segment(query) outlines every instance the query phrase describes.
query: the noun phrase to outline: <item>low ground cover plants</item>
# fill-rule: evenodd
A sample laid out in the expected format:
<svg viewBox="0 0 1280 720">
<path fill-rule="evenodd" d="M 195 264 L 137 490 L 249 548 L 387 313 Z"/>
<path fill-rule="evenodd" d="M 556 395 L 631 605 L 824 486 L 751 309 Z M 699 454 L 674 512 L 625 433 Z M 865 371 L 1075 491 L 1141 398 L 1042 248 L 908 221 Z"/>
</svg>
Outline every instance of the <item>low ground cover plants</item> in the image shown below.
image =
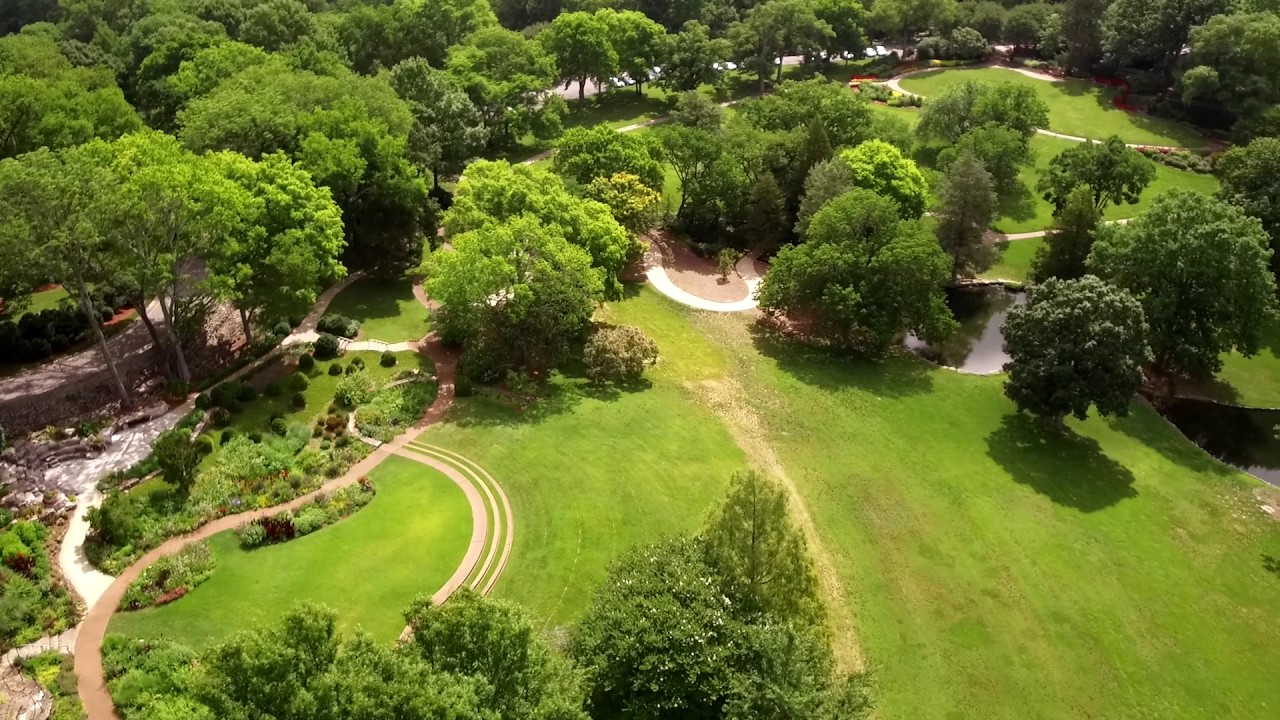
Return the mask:
<svg viewBox="0 0 1280 720">
<path fill-rule="evenodd" d="M 53 651 L 47 651 L 21 661 L 18 665 L 20 671 L 31 677 L 48 692 L 52 699 L 52 708 L 46 720 L 83 720 L 85 714 L 79 700 L 72 656 Z"/>
<path fill-rule="evenodd" d="M 75 624 L 75 603 L 65 588 L 54 578 L 45 546 L 49 531 L 42 523 L 33 520 L 13 522 L 0 531 L 0 652 L 31 642 L 43 636 L 56 634 Z"/>
<path fill-rule="evenodd" d="M 126 611 L 161 605 L 178 599 L 207 579 L 215 569 L 216 559 L 205 542 L 189 544 L 177 553 L 163 557 L 145 569 L 139 577 L 128 587 L 119 608 Z"/>
<path fill-rule="evenodd" d="M 356 425 L 363 435 L 385 442 L 389 441 L 415 422 L 435 400 L 438 388 L 436 383 L 415 380 L 379 390 L 356 409 Z"/>
<path fill-rule="evenodd" d="M 284 542 L 305 536 L 348 517 L 372 501 L 376 493 L 375 485 L 368 477 L 362 477 L 355 483 L 327 495 L 319 495 L 296 511 L 284 511 L 243 525 L 236 531 L 241 547 L 247 549 Z"/>
</svg>

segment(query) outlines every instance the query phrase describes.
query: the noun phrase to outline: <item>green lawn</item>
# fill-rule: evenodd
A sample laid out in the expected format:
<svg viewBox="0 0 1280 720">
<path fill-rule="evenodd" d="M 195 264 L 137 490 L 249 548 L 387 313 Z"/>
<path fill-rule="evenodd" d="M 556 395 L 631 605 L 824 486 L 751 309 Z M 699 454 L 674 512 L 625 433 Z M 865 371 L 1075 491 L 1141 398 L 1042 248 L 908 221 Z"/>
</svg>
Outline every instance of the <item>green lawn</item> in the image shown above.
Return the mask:
<svg viewBox="0 0 1280 720">
<path fill-rule="evenodd" d="M 918 124 L 920 116 L 920 108 L 896 107 L 878 103 L 869 103 L 869 106 L 874 114 L 878 114 L 897 117 L 901 119 L 913 128 Z"/>
<path fill-rule="evenodd" d="M 1222 356 L 1223 367 L 1217 376 L 1217 382 L 1206 389 L 1210 396 L 1226 402 L 1252 407 L 1280 407 L 1280 326 L 1275 326 L 1264 338 L 1260 351 L 1252 357 L 1245 357 L 1237 353 L 1227 353 Z"/>
<path fill-rule="evenodd" d="M 1043 240 L 1038 238 L 998 242 L 999 257 L 996 263 L 988 270 L 980 274 L 980 278 L 1009 280 L 1020 282 L 1026 282 L 1031 270 L 1031 264 L 1036 252 L 1043 244 Z"/>
<path fill-rule="evenodd" d="M 1079 143 L 1037 134 L 1031 139 L 1031 147 L 1035 155 L 1034 164 L 1023 168 L 1020 177 L 1023 186 L 1022 191 L 1001 198 L 999 215 L 993 226 L 997 231 L 1008 233 L 1030 232 L 1048 229 L 1052 223 L 1052 206 L 1035 190 L 1039 180 L 1047 171 L 1051 160 L 1065 150 Z M 1218 182 L 1214 176 L 1175 169 L 1169 166 L 1153 162 L 1156 172 L 1153 182 L 1145 189 L 1136 205 L 1111 205 L 1104 211 L 1104 218 L 1110 220 L 1133 217 L 1140 213 L 1153 198 L 1174 187 L 1181 187 L 1208 194 L 1217 192 Z"/>
<path fill-rule="evenodd" d="M 364 279 L 354 282 L 340 293 L 329 306 L 328 312 L 340 314 L 358 320 L 362 323 L 358 336 L 359 340 L 377 340 L 392 343 L 421 340 L 430 330 L 429 312 L 414 298 L 411 279 L 402 278 L 393 280 L 379 279 Z"/>
<path fill-rule="evenodd" d="M 273 622 L 296 603 L 307 600 L 323 603 L 337 610 L 343 628 L 361 626 L 383 642 L 395 639 L 405 625 L 401 614 L 415 596 L 435 593 L 453 573 L 466 553 L 472 529 L 470 508 L 461 489 L 441 473 L 411 460 L 392 456 L 370 474 L 378 487 L 374 501 L 347 519 L 297 540 L 249 551 L 241 550 L 233 532 L 220 533 L 210 541 L 218 562 L 213 576 L 182 599 L 158 608 L 114 615 L 109 632 L 144 638 L 169 637 L 199 648 L 260 622 Z"/>
<path fill-rule="evenodd" d="M 912 357 L 895 356 L 879 364 L 867 364 L 775 343 L 735 316 L 694 315 L 694 324 L 710 333 L 736 361 L 733 371 L 759 420 L 759 431 L 802 494 L 839 577 L 864 653 L 876 675 L 882 718 L 1219 718 L 1272 718 L 1280 697 L 1271 669 L 1280 658 L 1280 580 L 1267 567 L 1267 557 L 1280 557 L 1280 526 L 1260 512 L 1251 492 L 1259 483 L 1208 458 L 1144 405 L 1135 404 L 1129 419 L 1072 421 L 1065 437 L 1015 413 L 997 377 L 975 377 L 933 368 Z"/>
<path fill-rule="evenodd" d="M 61 286 L 51 288 L 33 293 L 24 314 L 36 314 L 46 309 L 52 309 L 71 302 L 71 295 Z"/>
<path fill-rule="evenodd" d="M 991 82 L 1008 82 L 1032 87 L 1049 108 L 1049 130 L 1075 136 L 1102 139 L 1117 134 L 1128 143 L 1198 147 L 1205 145 L 1203 138 L 1189 128 L 1174 122 L 1118 109 L 1112 103 L 1113 90 L 1086 80 L 1069 80 L 1054 82 L 1028 77 L 1019 73 L 997 68 L 959 69 L 955 68 L 926 72 L 906 78 L 899 83 L 906 90 L 927 97 L 937 95 L 951 85 L 968 80 Z"/>
<path fill-rule="evenodd" d="M 424 431 L 423 440 L 461 453 L 479 462 L 497 478 L 512 501 L 515 520 L 515 542 L 511 559 L 495 590 L 497 596 L 521 602 L 550 626 L 571 623 L 581 615 L 611 560 L 627 547 L 698 529 L 709 507 L 722 495 L 730 473 L 744 465 L 744 456 L 710 410 L 699 403 L 687 384 L 724 375 L 719 353 L 657 295 L 648 293 L 609 307 L 605 314 L 611 321 L 640 326 L 658 342 L 663 356 L 647 390 L 594 392 L 579 379 L 557 380 L 547 401 L 523 414 L 505 401 L 480 397 L 460 399 L 446 422 Z"/>
</svg>

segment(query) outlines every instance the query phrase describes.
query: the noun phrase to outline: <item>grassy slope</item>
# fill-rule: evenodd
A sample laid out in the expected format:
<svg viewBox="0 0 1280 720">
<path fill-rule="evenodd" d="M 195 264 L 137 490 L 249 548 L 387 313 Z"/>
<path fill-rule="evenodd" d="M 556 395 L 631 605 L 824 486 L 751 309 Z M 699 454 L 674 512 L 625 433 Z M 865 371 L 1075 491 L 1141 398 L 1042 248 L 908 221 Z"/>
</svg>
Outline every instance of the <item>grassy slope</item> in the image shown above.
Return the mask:
<svg viewBox="0 0 1280 720">
<path fill-rule="evenodd" d="M 361 626 L 383 642 L 396 638 L 405 625 L 401 614 L 414 596 L 434 593 L 452 574 L 466 552 L 471 533 L 470 510 L 463 492 L 443 474 L 413 461 L 392 456 L 371 473 L 379 492 L 372 502 L 352 516 L 304 538 L 247 552 L 240 549 L 232 532 L 216 535 L 211 542 L 219 563 L 212 577 L 185 597 L 161 608 L 115 615 L 109 631 L 135 637 L 170 637 L 200 647 L 262 621 L 274 621 L 287 609 L 306 599 L 336 608 L 344 628 Z"/>
<path fill-rule="evenodd" d="M 996 263 L 988 270 L 980 274 L 981 278 L 1011 280 L 1025 283 L 1030 273 L 1032 260 L 1038 248 L 1042 246 L 1044 241 L 1039 238 L 1002 242 L 998 243 L 999 257 Z"/>
<path fill-rule="evenodd" d="M 496 588 L 496 595 L 522 603 L 552 626 L 572 622 L 585 610 L 593 589 L 602 581 L 607 564 L 621 551 L 633 545 L 695 530 L 712 504 L 721 496 L 730 472 L 743 466 L 743 455 L 709 410 L 693 401 L 683 382 L 719 376 L 724 372 L 718 353 L 656 295 L 648 293 L 608 308 L 611 321 L 640 326 L 658 342 L 663 354 L 650 388 L 637 392 L 591 393 L 577 380 L 556 382 L 557 401 L 547 402 L 539 412 L 522 415 L 503 401 L 481 398 L 461 399 L 446 423 L 426 430 L 423 439 L 471 456 L 494 474 L 510 497 L 515 515 L 515 545 L 509 565 Z"/>
<path fill-rule="evenodd" d="M 950 69 L 927 72 L 904 79 L 900 82 L 904 89 L 927 97 L 940 94 L 946 87 L 967 80 L 991 82 L 1008 82 L 1032 87 L 1049 108 L 1049 130 L 1070 135 L 1100 139 L 1119 134 L 1126 142 L 1193 147 L 1204 145 L 1203 138 L 1189 128 L 1170 121 L 1121 110 L 1113 106 L 1111 101 L 1114 91 L 1086 80 L 1069 80 L 1061 82 L 1049 82 L 999 68 L 978 68 L 974 69 Z"/>
<path fill-rule="evenodd" d="M 336 297 L 328 308 L 328 312 L 341 314 L 362 322 L 358 336 L 358 340 L 379 340 L 391 343 L 420 340 L 430 331 L 429 314 L 413 296 L 411 279 L 403 278 L 394 280 L 368 279 L 355 282 Z"/>
<path fill-rule="evenodd" d="M 1237 353 L 1228 353 L 1223 356 L 1223 368 L 1217 376 L 1218 383 L 1207 389 L 1213 397 L 1232 403 L 1253 407 L 1280 407 L 1280 326 L 1275 326 L 1263 340 L 1262 346 L 1257 354 L 1247 358 Z"/>
<path fill-rule="evenodd" d="M 883 717 L 1267 717 L 1280 700 L 1280 691 L 1265 669 L 1276 661 L 1277 579 L 1264 569 L 1263 556 L 1280 554 L 1280 528 L 1259 512 L 1250 494 L 1256 482 L 1209 459 L 1143 405 L 1128 420 L 1075 422 L 1064 440 L 1017 416 L 1001 392 L 1001 381 L 936 370 L 913 358 L 893 358 L 878 366 L 841 361 L 754 339 L 737 318 L 705 316 L 696 321 L 727 343 L 746 344 L 735 368 L 784 467 L 805 497 L 856 614 L 863 648 L 878 676 Z"/>
<path fill-rule="evenodd" d="M 996 230 L 1007 233 L 1029 232 L 1048 229 L 1052 223 L 1052 207 L 1035 189 L 1042 175 L 1046 173 L 1051 160 L 1065 150 L 1075 146 L 1075 142 L 1037 134 L 1032 138 L 1031 146 L 1035 156 L 1035 164 L 1023 168 L 1020 178 L 1026 191 L 1020 195 L 1003 197 L 1000 204 L 1000 214 L 994 225 Z M 1144 191 L 1135 205 L 1111 205 L 1104 211 L 1104 218 L 1110 220 L 1133 217 L 1145 209 L 1153 198 L 1175 187 L 1182 187 L 1208 194 L 1216 193 L 1218 180 L 1211 175 L 1178 170 L 1163 164 L 1153 163 L 1156 170 L 1155 179 Z"/>
</svg>

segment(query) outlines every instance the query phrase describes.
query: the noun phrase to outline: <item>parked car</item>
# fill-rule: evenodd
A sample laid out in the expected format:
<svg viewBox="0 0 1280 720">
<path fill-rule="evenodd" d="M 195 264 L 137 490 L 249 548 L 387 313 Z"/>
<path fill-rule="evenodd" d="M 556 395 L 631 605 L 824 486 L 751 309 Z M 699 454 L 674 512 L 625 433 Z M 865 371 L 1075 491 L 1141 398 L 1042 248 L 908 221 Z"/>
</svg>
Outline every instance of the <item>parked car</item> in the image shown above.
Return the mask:
<svg viewBox="0 0 1280 720">
<path fill-rule="evenodd" d="M 877 57 L 875 49 L 871 47 L 869 47 L 864 50 L 864 56 L 868 58 L 873 58 Z"/>
<path fill-rule="evenodd" d="M 875 45 L 874 49 L 876 56 L 881 57 L 886 57 L 891 53 L 882 45 Z"/>
</svg>

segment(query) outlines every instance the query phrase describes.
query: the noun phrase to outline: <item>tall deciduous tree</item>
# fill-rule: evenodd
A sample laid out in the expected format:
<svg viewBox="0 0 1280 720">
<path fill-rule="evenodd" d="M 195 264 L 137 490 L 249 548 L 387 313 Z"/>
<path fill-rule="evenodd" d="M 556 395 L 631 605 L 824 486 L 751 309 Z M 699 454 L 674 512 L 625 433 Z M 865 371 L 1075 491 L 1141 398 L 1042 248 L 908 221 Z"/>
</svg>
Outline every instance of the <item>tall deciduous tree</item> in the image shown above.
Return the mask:
<svg viewBox="0 0 1280 720">
<path fill-rule="evenodd" d="M 894 201 L 903 218 L 921 218 L 928 204 L 929 194 L 928 184 L 923 174 L 913 160 L 906 157 L 898 148 L 879 140 L 870 140 L 841 153 L 840 157 L 853 170 L 854 186 L 868 189 Z"/>
<path fill-rule="evenodd" d="M 937 212 L 938 221 L 936 233 L 941 247 L 952 259 L 951 275 L 953 281 L 962 276 L 973 276 L 991 267 L 996 258 L 994 247 L 985 241 L 987 230 L 997 211 L 997 199 L 991 176 L 984 168 L 980 160 L 971 153 L 965 152 L 950 165 L 940 187 L 940 200 Z"/>
<path fill-rule="evenodd" d="M 1103 46 L 1102 17 L 1108 6 L 1107 0 L 1067 0 L 1060 13 L 1062 38 L 1066 55 L 1066 69 L 1073 74 L 1086 74 L 1102 55 Z"/>
<path fill-rule="evenodd" d="M 769 76 L 775 76 L 775 82 L 781 81 L 782 66 L 780 61 L 784 55 L 791 53 L 814 54 L 830 45 L 834 36 L 833 28 L 816 15 L 811 0 L 768 0 L 747 10 L 745 17 L 730 28 L 729 37 L 737 55 L 746 67 L 758 76 L 760 93 L 764 93 Z"/>
<path fill-rule="evenodd" d="M 1018 134 L 1026 144 L 1038 129 L 1048 125 L 1048 108 L 1030 86 L 1006 82 L 995 84 L 976 81 L 965 81 L 949 88 L 936 97 L 931 97 L 923 109 L 917 132 L 922 138 L 954 143 L 965 134 L 979 127 L 990 125 L 1006 128 Z"/>
<path fill-rule="evenodd" d="M 1276 282 L 1268 267 L 1271 252 L 1261 223 L 1229 204 L 1189 190 L 1176 189 L 1156 198 L 1145 212 L 1124 226 L 1108 226 L 1095 242 L 1089 261 L 1090 271 L 1131 292 L 1142 303 L 1150 329 L 1150 341 L 1157 369 L 1167 375 L 1203 378 L 1221 369 L 1221 354 L 1233 349 L 1247 356 L 1257 352 L 1262 334 L 1276 315 Z"/>
<path fill-rule="evenodd" d="M 660 86 L 673 91 L 693 91 L 716 80 L 717 72 L 712 65 L 724 60 L 728 52 L 727 44 L 722 39 L 713 39 L 707 26 L 697 21 L 690 21 L 668 39 L 668 52 L 662 74 L 656 82 Z"/>
<path fill-rule="evenodd" d="M 1270 236 L 1272 249 L 1280 252 L 1280 138 L 1257 138 L 1246 146 L 1233 148 L 1220 155 L 1214 167 L 1221 182 L 1218 197 L 1242 209 L 1245 213 L 1261 220 L 1264 228 Z M 1280 269 L 1277 265 L 1280 260 L 1274 253 L 1272 259 L 1272 269 Z"/>
<path fill-rule="evenodd" d="M 447 335 L 463 341 L 467 349 L 463 361 L 466 372 L 473 381 L 495 381 L 513 369 L 541 376 L 567 359 L 573 340 L 583 332 L 604 292 L 603 271 L 593 266 L 589 252 L 568 241 L 560 226 L 546 224 L 532 215 L 523 214 L 508 220 L 486 222 L 475 228 L 452 236 L 453 251 L 432 253 L 427 260 L 427 288 L 430 295 L 445 304 L 441 321 Z"/>
<path fill-rule="evenodd" d="M 82 144 L 94 138 L 110 139 L 141 128 L 141 121 L 115 85 L 88 84 L 82 79 L 37 78 L 24 75 L 0 73 L 0 158 L 12 157 L 44 147 L 54 149 Z"/>
<path fill-rule="evenodd" d="M 593 266 L 602 270 L 605 292 L 610 297 L 617 297 L 622 289 L 618 276 L 627 264 L 640 256 L 643 246 L 614 219 L 608 208 L 595 201 L 572 196 L 557 176 L 546 170 L 523 165 L 513 166 L 505 162 L 478 161 L 468 167 L 459 183 L 452 207 L 445 215 L 444 225 L 451 236 L 493 224 L 506 222 L 524 215 L 536 218 L 588 253 Z"/>
<path fill-rule="evenodd" d="M 1190 36 L 1190 67 L 1180 79 L 1184 101 L 1192 102 L 1208 102 L 1221 105 L 1237 116 L 1254 116 L 1280 103 L 1280 74 L 1275 71 L 1280 65 L 1280 15 L 1274 12 L 1216 15 L 1203 25 L 1192 29 Z"/>
<path fill-rule="evenodd" d="M 1101 415 L 1127 416 L 1131 399 L 1144 382 L 1143 368 L 1152 358 L 1142 306 L 1132 295 L 1089 274 L 1077 280 L 1052 279 L 1032 288 L 1028 303 L 1011 309 L 1003 329 L 1004 347 L 1011 359 L 1003 367 L 1009 374 L 1004 393 L 1022 410 L 1050 418 L 1060 425 L 1069 413 L 1084 421 L 1091 406 Z"/>
<path fill-rule="evenodd" d="M 267 155 L 259 163 L 229 152 L 217 154 L 210 161 L 222 175 L 243 189 L 248 199 L 239 206 L 236 230 L 211 247 L 207 257 L 210 289 L 218 296 L 233 303 L 239 311 L 247 338 L 252 338 L 253 321 L 264 314 L 282 316 L 313 304 L 321 286 L 346 274 L 339 260 L 344 244 L 341 215 L 328 190 L 317 186 L 308 174 L 282 154 Z"/>
<path fill-rule="evenodd" d="M 453 674 L 481 678 L 492 691 L 487 703 L 501 720 L 588 720 L 582 709 L 582 691 L 568 664 L 546 644 L 528 614 L 515 604 L 486 599 L 467 589 L 454 593 L 443 605 L 436 605 L 427 597 L 417 598 L 404 614 L 412 635 L 413 646 L 422 659 L 438 670 Z"/>
<path fill-rule="evenodd" d="M 1034 159 L 1033 153 L 1026 139 L 1014 130 L 994 124 L 987 124 L 971 130 L 960 136 L 955 143 L 942 149 L 938 154 L 937 166 L 945 172 L 959 156 L 967 152 L 979 159 L 986 170 L 991 176 L 994 189 L 1001 194 L 1012 193 L 1020 187 L 1019 175 L 1022 167 L 1031 164 Z"/>
<path fill-rule="evenodd" d="M 557 74 L 555 61 L 537 41 L 528 39 L 519 33 L 496 27 L 483 29 L 468 36 L 463 44 L 451 48 L 446 63 L 446 70 L 458 80 L 480 112 L 489 130 L 490 148 L 500 148 L 514 143 L 527 132 L 546 140 L 560 133 L 565 104 L 558 94 L 545 92 L 555 85 Z"/>
<path fill-rule="evenodd" d="M 833 59 L 845 52 L 860 54 L 866 46 L 866 40 L 864 29 L 867 23 L 867 11 L 863 3 L 858 0 L 814 0 L 814 11 L 817 18 L 827 24 L 833 30 L 825 48 Z"/>
<path fill-rule="evenodd" d="M 1042 282 L 1050 278 L 1070 280 L 1083 276 L 1086 272 L 1086 263 L 1099 227 L 1101 213 L 1095 205 L 1092 188 L 1087 185 L 1080 185 L 1070 191 L 1062 208 L 1055 214 L 1052 227 L 1045 237 L 1044 244 L 1037 251 L 1033 259 L 1031 276 L 1035 281 Z"/>
<path fill-rule="evenodd" d="M 1090 142 L 1080 143 L 1064 151 L 1050 161 L 1048 172 L 1042 176 L 1037 189 L 1059 210 L 1064 206 L 1071 191 L 1082 184 L 1092 187 L 1095 207 L 1101 212 L 1109 205 L 1136 204 L 1145 189 L 1156 176 L 1153 164 L 1134 149 L 1127 147 L 1119 137 L 1113 136 L 1102 143 Z"/>
<path fill-rule="evenodd" d="M 391 84 L 401 98 L 407 102 L 415 121 L 409 136 L 409 150 L 414 161 L 432 175 L 434 187 L 439 188 L 440 178 L 459 174 L 468 162 L 483 150 L 489 135 L 479 111 L 458 82 L 449 74 L 432 68 L 422 58 L 411 58 L 395 66 L 391 73 Z"/>
<path fill-rule="evenodd" d="M 604 9 L 596 13 L 608 29 L 609 39 L 617 59 L 617 67 L 634 81 L 637 95 L 642 94 L 642 84 L 648 80 L 651 68 L 661 65 L 665 59 L 668 39 L 665 29 L 642 13 L 629 10 L 619 11 Z"/>
<path fill-rule="evenodd" d="M 553 158 L 553 166 L 556 172 L 585 186 L 598 178 L 607 178 L 619 173 L 627 173 L 637 177 L 650 188 L 661 189 L 663 181 L 663 169 L 660 163 L 661 146 L 648 135 L 639 133 L 619 133 L 607 125 L 601 124 L 589 128 L 578 127 L 567 130 L 557 144 L 557 151 Z"/>
<path fill-rule="evenodd" d="M 617 71 L 618 57 L 610 38 L 610 27 L 600 18 L 588 12 L 572 12 L 558 15 L 548 27 L 538 35 L 538 39 L 550 56 L 554 58 L 559 71 L 559 80 L 577 81 L 579 101 L 585 99 L 585 84 L 588 79 L 605 80 Z"/>
<path fill-rule="evenodd" d="M 656 132 L 670 162 L 680 181 L 681 198 L 677 213 L 678 217 L 684 219 L 692 197 L 711 180 L 716 163 L 724 153 L 724 144 L 717 133 L 693 127 L 672 124 L 658 128 Z"/>
<path fill-rule="evenodd" d="M 1114 0 L 1101 15 L 1102 46 L 1107 59 L 1118 64 L 1160 68 L 1167 74 L 1171 74 L 1178 57 L 1187 43 L 1191 29 L 1206 22 L 1212 17 L 1227 10 L 1230 0 Z"/>
<path fill-rule="evenodd" d="M 97 203 L 108 183 L 99 158 L 88 149 L 82 147 L 53 151 L 41 149 L 14 159 L 0 160 L 0 196 L 6 200 L 0 204 L 0 231 L 7 236 L 0 248 L 19 254 L 7 256 L 5 262 L 19 264 L 43 281 L 52 280 L 72 293 L 87 321 L 111 378 L 112 387 L 124 404 L 132 401 L 101 328 L 99 316 L 89 297 L 89 285 L 111 279 L 116 273 L 98 228 Z"/>
<path fill-rule="evenodd" d="M 780 250 L 759 290 L 759 303 L 766 311 L 815 313 L 819 330 L 832 343 L 872 353 L 884 352 L 903 332 L 914 332 L 926 338 L 944 338 L 955 326 L 940 289 L 950 278 L 951 262 L 921 221 L 902 221 L 898 204 L 867 189 L 855 189 L 830 202 L 812 218 L 805 243 Z"/>
<path fill-rule="evenodd" d="M 837 148 L 851 147 L 869 138 L 873 115 L 870 105 L 865 99 L 840 85 L 820 78 L 803 81 L 789 81 L 781 84 L 769 95 L 740 105 L 738 111 L 753 125 L 762 130 L 777 132 L 788 132 L 805 126 L 814 118 L 820 121 L 831 146 Z"/>
</svg>

